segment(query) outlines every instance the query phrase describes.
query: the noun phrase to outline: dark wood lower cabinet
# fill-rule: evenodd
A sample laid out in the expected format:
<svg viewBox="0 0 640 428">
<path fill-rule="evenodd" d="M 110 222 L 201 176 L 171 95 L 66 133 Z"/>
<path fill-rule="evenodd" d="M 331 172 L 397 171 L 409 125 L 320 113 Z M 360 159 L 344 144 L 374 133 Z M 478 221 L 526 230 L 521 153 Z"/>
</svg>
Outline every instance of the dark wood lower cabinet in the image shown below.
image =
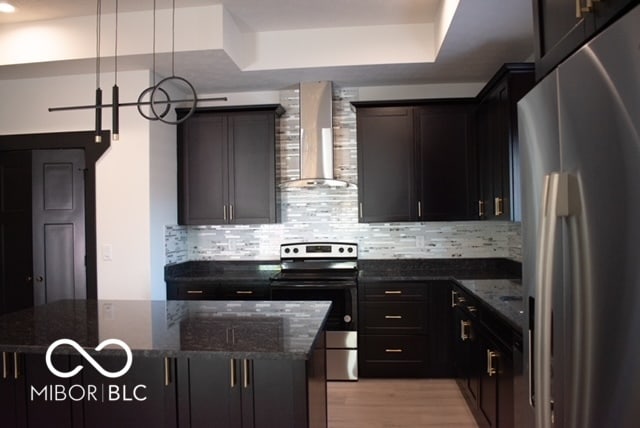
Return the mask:
<svg viewBox="0 0 640 428">
<path fill-rule="evenodd" d="M 214 427 L 229 428 L 296 428 L 300 427 L 319 428 L 327 426 L 326 380 L 324 348 L 317 347 L 311 360 L 289 360 L 277 359 L 271 360 L 233 359 L 202 357 L 185 358 L 178 360 L 179 395 L 178 402 L 179 426 L 194 428 Z"/>
<path fill-rule="evenodd" d="M 0 424 L 3 428 L 111 428 L 115 427 L 192 428 L 208 427 L 231 428 L 327 428 L 327 400 L 324 341 L 320 339 L 310 360 L 272 359 L 230 359 L 212 355 L 192 358 L 173 358 L 134 356 L 131 368 L 122 377 L 112 378 L 105 377 L 80 356 L 52 355 L 53 367 L 67 373 L 82 364 L 82 371 L 70 378 L 61 378 L 51 373 L 42 354 L 2 353 L 2 377 L 0 381 Z M 100 356 L 94 358 L 104 370 L 114 373 L 125 367 L 125 356 Z"/>
<path fill-rule="evenodd" d="M 359 296 L 359 373 L 361 377 L 448 377 L 452 375 L 450 335 L 450 282 L 446 280 L 420 281 L 361 282 Z"/>
<path fill-rule="evenodd" d="M 452 314 L 453 326 L 453 357 L 454 371 L 457 382 L 479 425 L 483 427 L 511 428 L 515 426 L 514 409 L 514 366 L 513 351 L 510 342 L 515 339 L 512 335 L 506 337 L 495 334 L 502 328 L 493 329 L 486 313 L 478 314 L 483 311 L 480 302 L 458 289 L 454 289 Z M 462 299 L 455 302 L 460 296 Z"/>
</svg>

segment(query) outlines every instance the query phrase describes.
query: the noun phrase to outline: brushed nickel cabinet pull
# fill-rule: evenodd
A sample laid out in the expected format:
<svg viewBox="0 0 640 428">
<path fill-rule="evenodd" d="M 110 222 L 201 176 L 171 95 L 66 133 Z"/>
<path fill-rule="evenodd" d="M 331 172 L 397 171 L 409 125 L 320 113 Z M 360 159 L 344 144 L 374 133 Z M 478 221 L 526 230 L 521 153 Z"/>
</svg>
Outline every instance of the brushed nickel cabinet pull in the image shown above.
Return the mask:
<svg viewBox="0 0 640 428">
<path fill-rule="evenodd" d="M 223 220 L 227 221 L 227 207 L 226 205 L 227 204 L 223 205 Z"/>
<path fill-rule="evenodd" d="M 238 295 L 252 295 L 254 292 L 251 290 L 237 290 L 235 293 Z"/>
<path fill-rule="evenodd" d="M 477 312 L 477 308 L 475 306 L 471 305 L 469 305 L 468 307 L 467 305 L 467 310 L 472 313 L 473 313 Z"/>
<path fill-rule="evenodd" d="M 169 357 L 165 357 L 164 360 L 164 383 L 165 387 L 170 385 L 172 380 L 171 371 L 171 360 Z"/>
<path fill-rule="evenodd" d="M 2 353 L 3 375 L 3 379 L 7 379 L 7 364 L 6 357 L 7 359 L 6 352 L 4 352 Z"/>
<path fill-rule="evenodd" d="M 235 359 L 230 359 L 230 387 L 233 388 L 236 386 L 237 382 L 235 364 Z"/>
<path fill-rule="evenodd" d="M 402 319 L 402 316 L 400 315 L 385 315 L 385 319 Z"/>
<path fill-rule="evenodd" d="M 495 375 L 497 372 L 494 366 L 493 365 L 493 359 L 499 356 L 498 352 L 492 351 L 489 349 L 487 349 L 487 373 L 490 377 L 491 376 Z"/>
<path fill-rule="evenodd" d="M 484 217 L 485 215 L 485 204 L 484 200 L 479 200 L 478 203 L 478 213 L 479 217 Z"/>
<path fill-rule="evenodd" d="M 504 205 L 504 201 L 503 198 L 497 197 L 494 200 L 494 211 L 496 216 L 499 216 L 503 214 Z"/>
<path fill-rule="evenodd" d="M 467 330 L 471 325 L 471 322 L 463 320 L 461 320 L 461 332 L 460 336 L 462 341 L 465 341 L 470 339 L 470 335 Z"/>
<path fill-rule="evenodd" d="M 250 368 L 250 362 L 248 359 L 244 359 L 243 362 L 243 386 L 244 388 L 248 388 L 250 384 L 250 376 L 249 372 Z"/>
<path fill-rule="evenodd" d="M 388 349 L 385 349 L 385 352 L 388 353 L 402 353 L 403 351 L 403 349 L 399 348 L 392 348 Z"/>
<path fill-rule="evenodd" d="M 363 205 L 361 201 L 359 204 L 359 218 L 363 219 Z"/>
<path fill-rule="evenodd" d="M 418 201 L 418 218 L 422 218 L 422 212 L 421 201 Z"/>
<path fill-rule="evenodd" d="M 187 294 L 203 294 L 203 290 L 187 290 Z"/>
<path fill-rule="evenodd" d="M 401 295 L 402 293 L 402 291 L 400 290 L 385 290 L 384 294 L 387 295 Z"/>
<path fill-rule="evenodd" d="M 233 221 L 234 213 L 233 206 L 231 203 L 229 206 L 229 210 L 230 216 L 229 214 L 230 219 L 228 220 Z"/>
<path fill-rule="evenodd" d="M 14 359 L 14 379 L 18 379 L 20 374 L 19 368 L 18 353 L 16 352 L 13 353 Z"/>
<path fill-rule="evenodd" d="M 456 298 L 458 294 L 457 292 L 452 290 L 451 293 L 451 307 L 454 308 L 456 307 Z"/>
</svg>

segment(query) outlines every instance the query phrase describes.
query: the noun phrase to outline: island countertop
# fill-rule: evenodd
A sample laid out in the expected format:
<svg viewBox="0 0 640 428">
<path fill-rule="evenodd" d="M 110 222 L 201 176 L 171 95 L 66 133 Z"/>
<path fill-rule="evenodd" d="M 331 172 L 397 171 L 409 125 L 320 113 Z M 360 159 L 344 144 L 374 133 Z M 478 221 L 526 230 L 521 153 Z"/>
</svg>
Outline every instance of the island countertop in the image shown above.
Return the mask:
<svg viewBox="0 0 640 428">
<path fill-rule="evenodd" d="M 51 344 L 59 339 L 71 339 L 91 354 L 102 341 L 113 338 L 122 340 L 131 348 L 132 354 L 157 357 L 208 356 L 215 358 L 277 359 L 309 359 L 315 343 L 323 329 L 330 306 L 328 301 L 149 301 L 123 300 L 64 300 L 0 316 L 0 352 L 45 353 Z M 76 352 L 70 347 L 57 347 L 56 352 Z M 102 354 L 121 350 L 117 348 L 112 351 L 108 348 L 98 352 Z"/>
</svg>

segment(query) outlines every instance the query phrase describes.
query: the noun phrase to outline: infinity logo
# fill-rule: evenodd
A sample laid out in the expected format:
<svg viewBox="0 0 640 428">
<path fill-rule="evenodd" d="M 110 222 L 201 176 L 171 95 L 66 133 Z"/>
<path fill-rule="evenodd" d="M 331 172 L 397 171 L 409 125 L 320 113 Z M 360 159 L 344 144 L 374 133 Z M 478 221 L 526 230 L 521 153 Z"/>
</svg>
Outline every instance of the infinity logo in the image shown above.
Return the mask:
<svg viewBox="0 0 640 428">
<path fill-rule="evenodd" d="M 117 339 L 107 339 L 100 343 L 94 350 L 100 351 L 109 345 L 116 345 L 120 347 L 125 351 L 127 358 L 125 366 L 120 370 L 116 372 L 110 372 L 101 367 L 78 343 L 70 339 L 59 339 L 51 344 L 48 349 L 45 357 L 47 366 L 51 373 L 61 378 L 69 378 L 79 373 L 84 367 L 79 365 L 69 372 L 61 372 L 54 367 L 51 360 L 52 352 L 59 346 L 64 345 L 68 345 L 72 347 L 76 350 L 102 375 L 109 378 L 116 378 L 125 374 L 130 368 L 132 364 L 132 354 L 128 345 L 121 340 Z"/>
</svg>

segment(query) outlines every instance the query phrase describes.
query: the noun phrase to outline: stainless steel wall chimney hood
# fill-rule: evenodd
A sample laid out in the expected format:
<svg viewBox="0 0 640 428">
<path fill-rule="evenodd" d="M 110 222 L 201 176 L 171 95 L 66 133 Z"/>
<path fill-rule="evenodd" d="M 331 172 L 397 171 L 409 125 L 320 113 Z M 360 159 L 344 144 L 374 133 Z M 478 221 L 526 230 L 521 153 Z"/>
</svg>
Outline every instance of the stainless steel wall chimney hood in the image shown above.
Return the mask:
<svg viewBox="0 0 640 428">
<path fill-rule="evenodd" d="M 332 83 L 328 81 L 317 81 L 313 82 L 300 82 L 300 179 L 282 183 L 283 187 L 309 188 L 318 187 L 345 187 L 354 185 L 341 180 L 334 179 L 333 172 L 333 139 L 332 116 Z"/>
</svg>

